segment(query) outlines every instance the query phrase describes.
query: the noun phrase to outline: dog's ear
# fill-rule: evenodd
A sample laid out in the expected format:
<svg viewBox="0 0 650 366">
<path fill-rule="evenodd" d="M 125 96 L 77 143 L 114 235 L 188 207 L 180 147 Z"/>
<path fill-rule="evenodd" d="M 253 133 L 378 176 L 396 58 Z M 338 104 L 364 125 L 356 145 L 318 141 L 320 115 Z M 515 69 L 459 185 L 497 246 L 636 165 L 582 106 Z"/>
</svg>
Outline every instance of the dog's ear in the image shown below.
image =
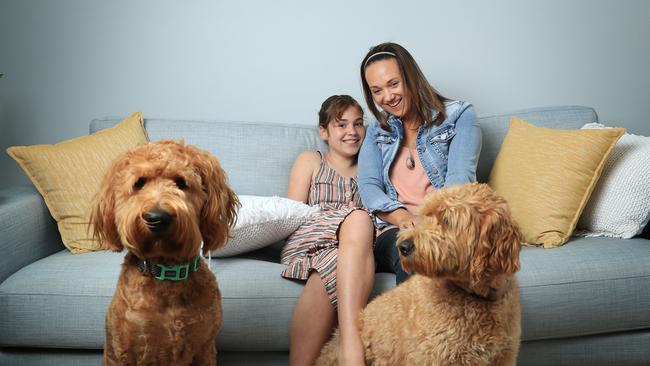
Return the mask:
<svg viewBox="0 0 650 366">
<path fill-rule="evenodd" d="M 473 282 L 480 282 L 486 275 L 507 274 L 512 274 L 519 270 L 519 254 L 523 237 L 516 222 L 514 221 L 504 200 L 500 199 L 498 203 L 493 207 L 487 208 L 481 216 L 481 221 L 479 224 L 479 230 L 478 241 L 473 260 L 471 264 L 470 273 Z"/>
<path fill-rule="evenodd" d="M 196 167 L 201 177 L 203 188 L 207 194 L 207 199 L 202 208 L 199 227 L 201 232 L 204 244 L 204 254 L 209 251 L 217 249 L 225 244 L 229 236 L 229 230 L 235 221 L 239 205 L 239 201 L 236 194 L 232 191 L 228 184 L 226 175 L 218 161 L 212 154 L 197 149 L 194 161 Z"/>
<path fill-rule="evenodd" d="M 92 225 L 93 236 L 110 249 L 118 252 L 123 250 L 123 245 L 121 242 L 115 221 L 115 199 L 114 192 L 116 185 L 115 178 L 117 174 L 125 166 L 125 159 L 122 158 L 114 163 L 112 165 L 106 173 L 103 179 L 99 190 L 95 196 L 91 208 L 90 222 L 89 229 Z"/>
<path fill-rule="evenodd" d="M 517 272 L 520 268 L 519 254 L 521 249 L 521 244 L 523 240 L 523 236 L 517 224 L 512 217 L 505 201 L 497 210 L 501 223 L 492 233 L 493 247 L 494 247 L 491 259 L 491 266 L 501 273 L 510 274 Z"/>
</svg>

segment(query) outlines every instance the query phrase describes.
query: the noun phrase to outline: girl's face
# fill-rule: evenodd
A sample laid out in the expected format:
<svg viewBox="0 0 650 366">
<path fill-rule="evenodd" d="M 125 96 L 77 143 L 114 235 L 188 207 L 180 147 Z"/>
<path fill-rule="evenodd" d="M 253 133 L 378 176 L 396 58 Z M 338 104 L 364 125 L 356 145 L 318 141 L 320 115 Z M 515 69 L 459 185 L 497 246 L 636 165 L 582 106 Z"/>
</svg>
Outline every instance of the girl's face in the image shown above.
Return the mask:
<svg viewBox="0 0 650 366">
<path fill-rule="evenodd" d="M 398 63 L 395 58 L 388 58 L 371 63 L 365 70 L 365 78 L 368 85 L 374 101 L 380 108 L 392 115 L 401 119 L 409 114 L 411 106 L 411 99 L 402 77 Z"/>
<path fill-rule="evenodd" d="M 331 152 L 342 156 L 351 158 L 355 157 L 358 153 L 365 136 L 365 128 L 363 124 L 363 117 L 361 111 L 355 106 L 349 106 L 342 114 L 340 119 L 333 118 L 329 121 L 327 128 L 319 127 L 320 137 L 327 143 Z"/>
</svg>

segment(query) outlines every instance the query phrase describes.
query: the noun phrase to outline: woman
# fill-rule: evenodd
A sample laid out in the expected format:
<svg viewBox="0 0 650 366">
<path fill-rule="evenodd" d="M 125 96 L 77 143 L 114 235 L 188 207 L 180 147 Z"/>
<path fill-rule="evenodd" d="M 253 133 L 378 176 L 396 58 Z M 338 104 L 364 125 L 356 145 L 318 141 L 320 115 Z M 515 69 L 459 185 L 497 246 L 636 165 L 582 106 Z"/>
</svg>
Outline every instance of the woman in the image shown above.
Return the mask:
<svg viewBox="0 0 650 366">
<path fill-rule="evenodd" d="M 398 229 L 415 225 L 417 208 L 428 192 L 456 184 L 476 181 L 476 169 L 481 146 L 481 131 L 472 105 L 462 101 L 450 100 L 440 95 L 428 82 L 415 61 L 406 49 L 396 43 L 384 43 L 371 48 L 363 60 L 360 69 L 364 96 L 369 109 L 375 118 L 369 126 L 359 155 L 358 172 L 360 192 L 364 206 L 374 214 L 378 235 L 374 250 L 377 271 L 396 273 L 398 285 L 410 276 L 401 268 L 395 243 Z"/>
</svg>

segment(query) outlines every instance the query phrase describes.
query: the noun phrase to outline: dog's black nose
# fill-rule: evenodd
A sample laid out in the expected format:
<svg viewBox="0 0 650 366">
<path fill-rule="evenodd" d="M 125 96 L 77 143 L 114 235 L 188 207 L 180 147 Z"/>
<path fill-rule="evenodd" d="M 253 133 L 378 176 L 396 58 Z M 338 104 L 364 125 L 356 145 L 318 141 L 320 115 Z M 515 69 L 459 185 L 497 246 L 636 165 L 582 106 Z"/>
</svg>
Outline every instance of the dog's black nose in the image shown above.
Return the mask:
<svg viewBox="0 0 650 366">
<path fill-rule="evenodd" d="M 409 256 L 414 250 L 415 246 L 413 242 L 409 240 L 404 240 L 398 244 L 398 248 L 401 254 L 405 257 Z"/>
<path fill-rule="evenodd" d="M 161 231 L 167 228 L 172 221 L 172 216 L 167 212 L 159 208 L 155 208 L 145 213 L 144 212 L 142 216 L 145 221 L 148 228 L 152 231 Z"/>
</svg>

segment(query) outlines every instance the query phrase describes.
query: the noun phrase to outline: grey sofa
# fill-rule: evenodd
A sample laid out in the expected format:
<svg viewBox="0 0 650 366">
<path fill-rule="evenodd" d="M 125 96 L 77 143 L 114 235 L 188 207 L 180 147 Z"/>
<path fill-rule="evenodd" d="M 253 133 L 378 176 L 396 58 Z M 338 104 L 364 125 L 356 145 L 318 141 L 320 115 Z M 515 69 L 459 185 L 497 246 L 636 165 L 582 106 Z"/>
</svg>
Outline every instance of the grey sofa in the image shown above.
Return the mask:
<svg viewBox="0 0 650 366">
<path fill-rule="evenodd" d="M 556 249 L 524 248 L 521 254 L 522 265 L 518 277 L 521 288 L 522 320 L 522 340 L 519 365 L 650 365 L 650 241 L 640 238 L 625 240 L 606 238 L 574 238 L 564 246 Z M 38 193 L 30 186 L 0 189 L 0 365 L 96 365 L 101 363 L 105 311 L 113 294 L 123 253 L 101 252 L 73 255 L 64 249 L 55 225 Z M 280 277 L 279 252 L 282 242 L 261 250 L 236 257 L 212 260 L 211 264 L 223 293 L 224 323 L 217 341 L 220 365 L 287 364 L 289 318 L 302 288 L 301 284 Z M 179 138 L 209 150 L 219 157 L 233 187 L 240 194 L 285 196 L 290 168 L 295 157 L 302 150 L 323 148 L 314 127 L 257 123 L 182 121 L 150 119 L 145 122 L 151 141 L 163 138 Z M 483 146 L 478 173 L 479 181 L 485 181 L 507 130 L 510 117 L 516 115 L 537 125 L 554 128 L 573 129 L 598 120 L 595 110 L 585 107 L 568 106 L 532 109 L 482 118 Z M 374 293 L 394 287 L 394 274 L 378 273 Z M 91 132 L 114 125 L 120 118 L 92 120 Z"/>
</svg>

